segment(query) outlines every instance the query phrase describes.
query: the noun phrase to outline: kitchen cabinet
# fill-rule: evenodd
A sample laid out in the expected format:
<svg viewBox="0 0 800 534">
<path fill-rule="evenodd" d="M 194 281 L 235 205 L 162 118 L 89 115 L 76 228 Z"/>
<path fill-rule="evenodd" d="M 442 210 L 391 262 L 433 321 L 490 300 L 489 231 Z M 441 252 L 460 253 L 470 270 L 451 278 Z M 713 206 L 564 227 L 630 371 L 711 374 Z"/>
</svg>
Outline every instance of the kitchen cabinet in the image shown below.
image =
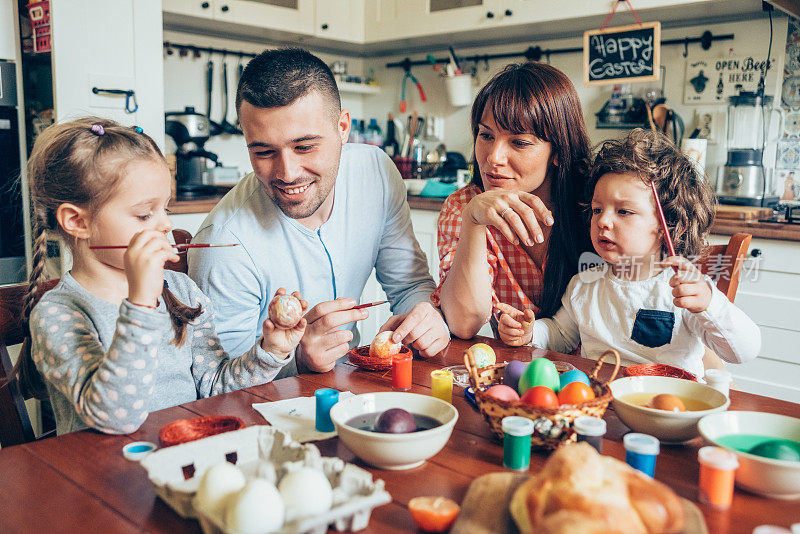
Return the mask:
<svg viewBox="0 0 800 534">
<path fill-rule="evenodd" d="M 238 25 L 277 30 L 302 35 L 313 35 L 315 25 L 314 20 L 315 0 L 163 0 L 163 11 L 172 15 L 182 15 L 199 19 L 205 19 Z M 191 19 L 183 22 L 191 24 Z"/>
<path fill-rule="evenodd" d="M 365 43 L 365 0 L 316 0 L 315 21 L 315 28 L 314 33 L 317 37 L 355 43 Z"/>
<path fill-rule="evenodd" d="M 743 271 L 735 302 L 760 328 L 762 336 L 762 347 L 758 358 L 748 363 L 728 366 L 738 386 L 746 391 L 796 402 L 800 402 L 800 333 L 800 266 L 800 242 L 764 239 L 753 239 L 750 246 L 750 255 Z M 710 244 L 728 243 L 729 236 L 711 235 Z"/>
<path fill-rule="evenodd" d="M 16 20 L 14 16 L 13 2 L 5 0 L 0 3 L 0 60 L 14 61 L 17 57 L 16 50 L 16 43 L 17 33 L 15 29 Z"/>
<path fill-rule="evenodd" d="M 496 26 L 500 16 L 501 0 L 377 0 L 368 3 L 365 18 L 372 27 L 367 29 L 366 37 L 368 41 L 388 40 L 487 28 Z"/>
</svg>

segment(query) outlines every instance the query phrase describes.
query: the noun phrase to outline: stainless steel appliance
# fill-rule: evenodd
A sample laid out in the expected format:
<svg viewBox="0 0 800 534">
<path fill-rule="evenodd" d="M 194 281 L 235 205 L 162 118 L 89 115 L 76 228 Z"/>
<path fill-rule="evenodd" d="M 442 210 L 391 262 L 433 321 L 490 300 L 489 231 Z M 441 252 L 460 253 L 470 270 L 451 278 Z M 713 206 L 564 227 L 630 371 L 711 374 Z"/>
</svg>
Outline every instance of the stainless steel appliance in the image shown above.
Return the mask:
<svg viewBox="0 0 800 534">
<path fill-rule="evenodd" d="M 26 277 L 24 241 L 24 228 L 21 189 L 19 181 L 20 167 L 20 145 L 18 120 L 15 63 L 0 60 L 0 284 L 22 282 Z"/>
<path fill-rule="evenodd" d="M 718 178 L 717 191 L 719 202 L 729 204 L 759 206 L 773 206 L 778 202 L 778 196 L 774 195 L 771 181 L 772 169 L 763 167 L 763 152 L 765 145 L 765 139 L 770 131 L 771 116 L 777 112 L 781 120 L 777 131 L 782 129 L 783 109 L 772 106 L 773 98 L 753 92 L 742 91 L 737 95 L 729 97 L 727 136 L 728 159 Z"/>
<path fill-rule="evenodd" d="M 165 114 L 166 120 L 165 128 L 167 134 L 173 138 L 178 148 L 175 153 L 177 162 L 177 199 L 189 199 L 215 195 L 217 191 L 215 185 L 204 184 L 204 177 L 209 161 L 215 166 L 220 166 L 217 155 L 204 149 L 203 145 L 210 137 L 210 122 L 206 115 L 196 112 L 194 107 L 187 107 L 181 112 L 169 112 Z"/>
</svg>

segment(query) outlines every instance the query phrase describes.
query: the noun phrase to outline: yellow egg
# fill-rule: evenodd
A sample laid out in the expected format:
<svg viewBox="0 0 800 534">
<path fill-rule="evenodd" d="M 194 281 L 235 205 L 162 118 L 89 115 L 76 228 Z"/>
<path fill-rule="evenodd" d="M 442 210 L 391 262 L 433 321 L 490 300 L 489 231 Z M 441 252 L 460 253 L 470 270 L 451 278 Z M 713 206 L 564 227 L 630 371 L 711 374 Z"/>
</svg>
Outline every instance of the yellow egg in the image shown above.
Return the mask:
<svg viewBox="0 0 800 534">
<path fill-rule="evenodd" d="M 496 356 L 492 347 L 487 344 L 481 343 L 470 346 L 467 352 L 471 353 L 478 368 L 496 364 Z"/>
<path fill-rule="evenodd" d="M 686 411 L 685 405 L 677 396 L 669 394 L 658 394 L 650 402 L 651 407 L 656 409 L 674 412 L 682 412 Z"/>
</svg>

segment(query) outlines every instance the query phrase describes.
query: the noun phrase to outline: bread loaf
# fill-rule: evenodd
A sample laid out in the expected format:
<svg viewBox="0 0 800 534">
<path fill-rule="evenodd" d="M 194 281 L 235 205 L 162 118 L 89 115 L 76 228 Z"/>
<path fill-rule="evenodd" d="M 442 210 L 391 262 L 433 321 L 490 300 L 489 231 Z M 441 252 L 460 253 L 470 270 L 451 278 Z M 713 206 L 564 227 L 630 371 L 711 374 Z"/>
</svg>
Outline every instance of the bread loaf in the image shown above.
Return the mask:
<svg viewBox="0 0 800 534">
<path fill-rule="evenodd" d="M 683 529 L 684 517 L 680 501 L 673 491 L 665 485 L 642 474 L 616 459 L 600 455 L 588 443 L 567 444 L 552 454 L 542 471 L 521 485 L 516 491 L 510 504 L 510 511 L 522 534 L 535 533 L 545 534 L 600 533 L 638 534 L 677 533 Z"/>
</svg>

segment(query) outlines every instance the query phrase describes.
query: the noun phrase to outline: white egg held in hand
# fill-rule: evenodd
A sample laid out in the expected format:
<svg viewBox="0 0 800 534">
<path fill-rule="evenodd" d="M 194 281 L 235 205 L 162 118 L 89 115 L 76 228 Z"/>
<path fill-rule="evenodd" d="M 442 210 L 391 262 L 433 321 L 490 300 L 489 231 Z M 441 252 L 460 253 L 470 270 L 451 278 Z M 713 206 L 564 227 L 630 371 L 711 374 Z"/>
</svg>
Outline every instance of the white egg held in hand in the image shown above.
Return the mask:
<svg viewBox="0 0 800 534">
<path fill-rule="evenodd" d="M 227 528 L 239 534 L 264 534 L 271 533 L 281 528 L 284 522 L 285 511 L 282 497 L 275 486 L 267 480 L 256 478 L 247 483 L 245 487 L 238 492 L 231 495 L 227 502 L 225 513 L 225 523 Z"/>
<path fill-rule="evenodd" d="M 315 468 L 304 467 L 286 474 L 281 480 L 278 487 L 286 509 L 286 520 L 293 520 L 300 517 L 314 516 L 324 513 L 332 507 L 333 495 L 330 483 L 323 473 Z"/>
<path fill-rule="evenodd" d="M 227 497 L 240 490 L 245 486 L 246 480 L 241 470 L 227 461 L 211 466 L 202 476 L 197 492 L 196 498 L 200 507 L 208 514 L 221 517 Z"/>
</svg>

